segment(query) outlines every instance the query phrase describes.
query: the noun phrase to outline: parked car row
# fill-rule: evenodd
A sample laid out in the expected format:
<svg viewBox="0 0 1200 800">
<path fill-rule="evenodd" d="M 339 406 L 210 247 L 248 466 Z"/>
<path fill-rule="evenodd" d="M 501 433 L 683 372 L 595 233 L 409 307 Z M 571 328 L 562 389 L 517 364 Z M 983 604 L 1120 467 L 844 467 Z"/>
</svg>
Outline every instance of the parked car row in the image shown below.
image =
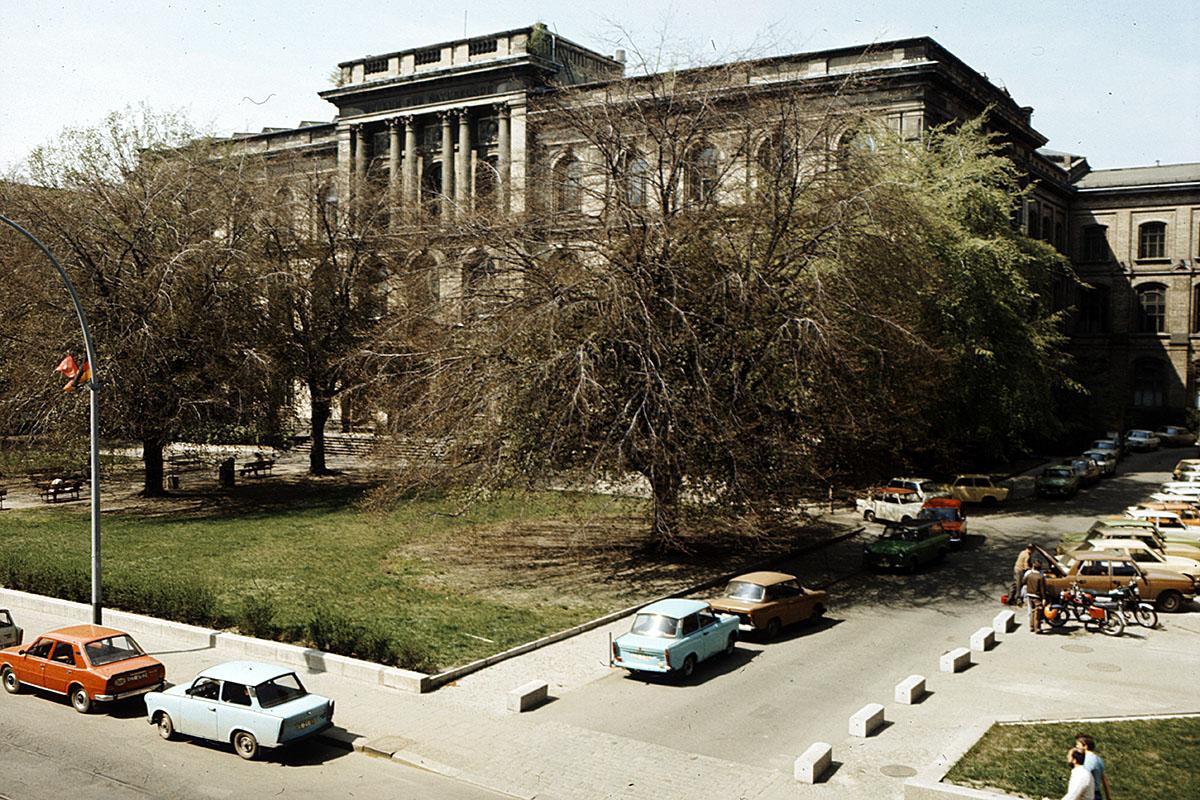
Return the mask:
<svg viewBox="0 0 1200 800">
<path fill-rule="evenodd" d="M 334 701 L 308 692 L 294 671 L 284 667 L 248 661 L 229 662 L 204 670 L 186 683 L 168 686 L 165 666 L 142 649 L 132 636 L 119 630 L 93 625 L 71 626 L 50 631 L 36 638 L 28 647 L 22 646 L 23 635 L 8 611 L 0 610 L 0 643 L 10 645 L 0 651 L 0 681 L 8 694 L 17 694 L 28 688 L 65 696 L 77 712 L 86 714 L 99 705 L 143 696 L 148 720 L 165 740 L 177 734 L 229 743 L 240 757 L 253 760 L 261 748 L 273 748 L 303 740 L 332 726 Z"/>
<path fill-rule="evenodd" d="M 774 639 L 785 626 L 821 617 L 826 611 L 827 592 L 803 587 L 796 577 L 785 573 L 760 571 L 739 576 L 729 582 L 721 596 L 708 601 L 688 599 L 668 599 L 655 602 L 638 611 L 629 632 L 617 637 L 611 644 L 610 665 L 633 672 L 670 673 L 686 679 L 693 674 L 698 664 L 714 656 L 733 654 L 740 633 L 761 632 Z"/>
</svg>

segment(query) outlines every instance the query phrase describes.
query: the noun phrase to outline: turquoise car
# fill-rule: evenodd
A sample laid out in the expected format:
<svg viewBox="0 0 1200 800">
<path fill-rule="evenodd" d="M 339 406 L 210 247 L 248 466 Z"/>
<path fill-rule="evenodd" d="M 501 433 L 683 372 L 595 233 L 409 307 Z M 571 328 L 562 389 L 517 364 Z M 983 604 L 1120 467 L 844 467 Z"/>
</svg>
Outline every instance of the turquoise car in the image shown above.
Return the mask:
<svg viewBox="0 0 1200 800">
<path fill-rule="evenodd" d="M 736 643 L 739 621 L 736 616 L 715 613 L 706 601 L 668 598 L 651 604 L 637 612 L 630 632 L 622 635 L 613 642 L 610 665 L 628 670 L 661 673 L 674 673 L 686 678 L 693 674 L 697 664 L 715 655 L 732 653 Z"/>
</svg>

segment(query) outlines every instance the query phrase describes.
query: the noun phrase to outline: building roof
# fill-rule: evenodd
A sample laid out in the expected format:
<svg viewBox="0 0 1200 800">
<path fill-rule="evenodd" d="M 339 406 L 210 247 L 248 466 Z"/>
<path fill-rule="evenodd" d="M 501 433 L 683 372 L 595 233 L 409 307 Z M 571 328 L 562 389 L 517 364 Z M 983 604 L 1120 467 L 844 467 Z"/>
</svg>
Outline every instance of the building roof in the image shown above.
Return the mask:
<svg viewBox="0 0 1200 800">
<path fill-rule="evenodd" d="M 199 675 L 223 681 L 230 681 L 253 686 L 295 672 L 291 668 L 259 662 L 247 661 L 233 661 L 220 664 L 202 671 Z"/>
<path fill-rule="evenodd" d="M 1077 189 L 1086 190 L 1172 186 L 1182 184 L 1200 184 L 1200 162 L 1123 168 L 1091 171 L 1073 183 Z"/>
<path fill-rule="evenodd" d="M 638 613 L 645 613 L 658 614 L 676 619 L 707 609 L 710 605 L 704 601 L 685 599 L 667 599 L 657 601 L 641 609 Z"/>
</svg>

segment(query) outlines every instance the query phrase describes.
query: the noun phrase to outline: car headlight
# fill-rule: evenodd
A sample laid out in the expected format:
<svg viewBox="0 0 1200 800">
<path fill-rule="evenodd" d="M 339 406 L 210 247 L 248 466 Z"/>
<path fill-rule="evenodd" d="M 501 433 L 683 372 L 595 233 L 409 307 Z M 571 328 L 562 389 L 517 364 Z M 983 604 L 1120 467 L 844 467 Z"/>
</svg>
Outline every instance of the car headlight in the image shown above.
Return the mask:
<svg viewBox="0 0 1200 800">
<path fill-rule="evenodd" d="M 123 676 L 121 677 L 117 677 L 114 682 L 115 686 L 120 687 L 126 684 L 126 680 Z"/>
</svg>

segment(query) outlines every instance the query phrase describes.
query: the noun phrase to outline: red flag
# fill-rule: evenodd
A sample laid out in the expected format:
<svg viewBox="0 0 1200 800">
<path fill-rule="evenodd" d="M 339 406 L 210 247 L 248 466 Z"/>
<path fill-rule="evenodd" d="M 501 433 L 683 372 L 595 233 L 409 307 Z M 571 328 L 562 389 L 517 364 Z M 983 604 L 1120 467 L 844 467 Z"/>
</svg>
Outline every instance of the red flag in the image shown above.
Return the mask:
<svg viewBox="0 0 1200 800">
<path fill-rule="evenodd" d="M 79 373 L 78 367 L 72 355 L 68 353 L 54 370 L 62 374 L 67 378 L 72 379 L 76 378 Z"/>
</svg>

